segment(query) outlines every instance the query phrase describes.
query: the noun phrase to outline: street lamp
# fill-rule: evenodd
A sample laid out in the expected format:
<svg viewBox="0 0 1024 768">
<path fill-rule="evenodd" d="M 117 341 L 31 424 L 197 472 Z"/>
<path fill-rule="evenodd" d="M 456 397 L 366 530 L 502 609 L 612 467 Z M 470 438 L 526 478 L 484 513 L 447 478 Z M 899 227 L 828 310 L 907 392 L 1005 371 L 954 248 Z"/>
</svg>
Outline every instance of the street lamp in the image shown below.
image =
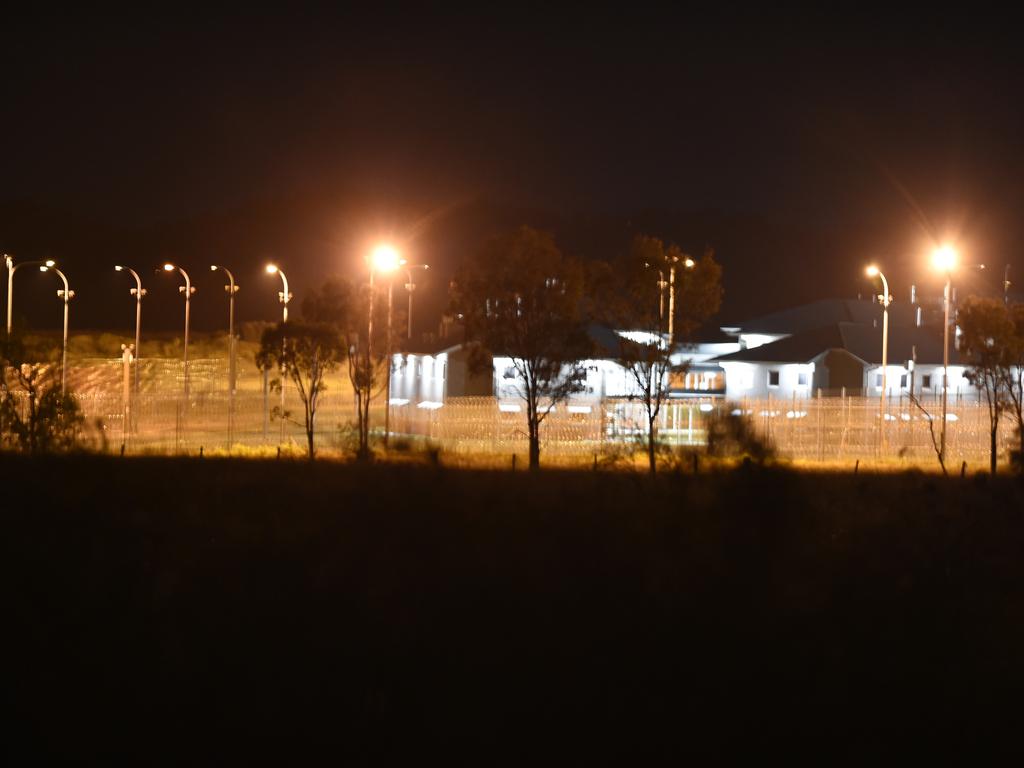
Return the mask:
<svg viewBox="0 0 1024 768">
<path fill-rule="evenodd" d="M 947 402 L 949 350 L 949 321 L 951 297 L 951 275 L 956 266 L 958 259 L 958 255 L 955 249 L 947 244 L 936 249 L 932 255 L 932 265 L 936 270 L 945 273 L 946 279 L 944 291 L 943 369 L 942 404 L 942 418 L 940 444 L 940 459 L 944 466 L 946 455 Z"/>
<path fill-rule="evenodd" d="M 55 267 L 51 260 L 39 267 L 41 272 L 53 271 L 62 281 L 65 288 L 57 290 L 57 297 L 63 299 L 63 330 L 61 376 L 61 391 L 62 397 L 66 395 L 66 367 L 68 338 L 69 300 L 74 297 L 74 292 L 69 289 L 68 281 L 63 272 Z"/>
<path fill-rule="evenodd" d="M 681 261 L 679 256 L 672 255 L 670 258 L 671 262 L 669 280 L 669 304 L 668 325 L 669 347 L 671 351 L 674 340 L 674 322 L 675 300 L 675 276 L 677 263 L 681 263 L 685 269 L 692 269 L 695 265 L 695 261 L 688 256 L 684 256 Z"/>
<path fill-rule="evenodd" d="M 7 286 L 7 299 L 6 332 L 9 338 L 12 330 L 13 282 L 13 278 L 14 274 L 19 267 L 40 265 L 52 267 L 56 264 L 53 260 L 24 262 L 19 264 L 15 264 L 13 258 L 9 254 L 4 254 L 4 260 L 8 275 Z"/>
<path fill-rule="evenodd" d="M 883 274 L 876 265 L 871 265 L 866 268 L 866 274 L 870 277 L 879 277 L 882 283 L 883 292 L 880 298 L 883 308 L 882 368 L 882 388 L 880 400 L 880 417 L 882 421 L 880 430 L 884 427 L 887 386 L 887 349 L 888 327 L 888 307 L 891 301 L 887 280 Z"/>
<path fill-rule="evenodd" d="M 134 375 L 133 391 L 135 396 L 138 397 L 139 385 L 139 366 L 140 342 L 141 314 L 141 308 L 142 298 L 147 294 L 146 290 L 142 287 L 141 278 L 134 270 L 117 264 L 114 268 L 117 272 L 126 271 L 133 277 L 136 283 L 136 287 L 130 289 L 130 294 L 136 298 L 136 313 L 135 336 L 134 361 L 135 368 Z"/>
<path fill-rule="evenodd" d="M 235 295 L 239 289 L 235 282 L 232 272 L 225 267 L 217 265 L 211 265 L 211 271 L 223 270 L 228 277 L 230 283 L 223 287 L 229 296 L 229 431 L 229 447 L 233 442 L 234 399 L 236 392 L 236 341 L 234 331 L 234 303 Z"/>
<path fill-rule="evenodd" d="M 192 286 L 189 277 L 185 270 L 170 263 L 165 263 L 162 269 L 166 272 L 178 271 L 184 279 L 185 283 L 183 286 L 179 286 L 179 293 L 184 295 L 185 304 L 184 327 L 184 353 L 183 357 L 184 371 L 184 396 L 187 401 L 189 394 L 188 346 L 189 338 L 190 302 L 191 295 L 197 290 Z"/>
<path fill-rule="evenodd" d="M 288 323 L 288 304 L 292 297 L 285 273 L 276 264 L 270 263 L 265 268 L 266 274 L 278 274 L 282 281 L 283 290 L 278 292 L 279 300 L 282 305 L 282 323 Z M 280 396 L 281 424 L 281 442 L 284 442 L 285 420 L 284 422 L 285 400 L 285 371 L 282 363 L 281 370 L 281 392 Z"/>
<path fill-rule="evenodd" d="M 265 269 L 266 273 L 271 274 L 278 274 L 281 278 L 284 290 L 278 293 L 280 303 L 283 305 L 282 310 L 282 322 L 288 322 L 288 304 L 293 295 L 289 292 L 287 279 L 284 273 L 279 267 L 270 262 Z"/>
<path fill-rule="evenodd" d="M 407 265 L 406 270 L 408 278 L 408 283 L 404 286 L 408 292 L 407 329 L 407 339 L 412 339 L 413 325 L 412 319 L 413 315 L 413 293 L 416 287 L 412 277 L 412 269 L 418 269 L 429 270 L 429 264 L 422 264 L 420 265 Z"/>
<path fill-rule="evenodd" d="M 381 244 L 374 251 L 371 257 L 370 274 L 370 288 L 367 351 L 367 372 L 372 371 L 372 342 L 374 298 L 374 276 L 376 272 L 390 274 L 407 263 L 393 246 L 386 244 Z M 385 343 L 385 356 L 387 364 L 386 377 L 385 406 L 385 429 L 384 442 L 387 447 L 389 432 L 390 398 L 390 386 L 392 362 L 390 348 L 392 330 L 391 326 L 392 314 L 393 280 L 389 282 L 388 299 L 387 328 Z"/>
</svg>

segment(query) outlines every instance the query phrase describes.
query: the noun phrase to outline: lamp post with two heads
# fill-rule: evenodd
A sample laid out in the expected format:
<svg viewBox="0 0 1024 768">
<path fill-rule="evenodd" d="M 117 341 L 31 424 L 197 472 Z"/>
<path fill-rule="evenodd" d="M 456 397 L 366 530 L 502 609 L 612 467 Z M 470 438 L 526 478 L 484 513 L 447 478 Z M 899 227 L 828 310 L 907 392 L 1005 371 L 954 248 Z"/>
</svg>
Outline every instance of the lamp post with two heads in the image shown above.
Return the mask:
<svg viewBox="0 0 1024 768">
<path fill-rule="evenodd" d="M 372 388 L 372 376 L 369 375 L 372 370 L 372 353 L 374 298 L 374 273 L 392 274 L 406 263 L 392 245 L 382 244 L 375 249 L 371 257 L 370 272 L 370 289 L 367 346 L 367 374 L 370 379 Z M 385 424 L 384 445 L 388 445 L 390 403 L 391 355 L 393 279 L 389 282 L 387 323 L 385 345 L 386 372 L 385 391 Z M 368 398 L 372 392 L 368 391 Z"/>
<path fill-rule="evenodd" d="M 267 274 L 276 274 L 280 276 L 282 283 L 282 291 L 278 292 L 279 300 L 282 305 L 282 323 L 288 323 L 288 304 L 292 297 L 286 275 L 277 265 L 271 263 L 266 266 L 265 270 Z M 283 364 L 280 371 L 281 375 L 280 410 L 281 438 L 283 444 L 285 435 L 285 372 Z"/>
<path fill-rule="evenodd" d="M 880 297 L 883 309 L 882 357 L 881 361 L 882 369 L 882 382 L 879 408 L 881 423 L 880 430 L 884 428 L 885 414 L 885 407 L 887 392 L 887 352 L 888 330 L 888 307 L 891 301 L 887 279 L 877 266 L 871 265 L 866 268 L 866 274 L 870 277 L 879 277 L 882 284 L 883 292 Z"/>
<path fill-rule="evenodd" d="M 228 442 L 230 447 L 233 441 L 234 403 L 236 391 L 236 340 L 234 332 L 234 305 L 235 295 L 239 289 L 231 271 L 225 267 L 218 265 L 211 265 L 211 271 L 221 270 L 228 276 L 229 284 L 223 287 L 229 296 L 229 356 L 228 360 L 229 366 L 228 376 L 229 407 Z"/>
<path fill-rule="evenodd" d="M 183 357 L 184 377 L 183 388 L 185 400 L 189 398 L 189 382 L 188 351 L 190 320 L 190 300 L 196 289 L 192 285 L 188 274 L 182 268 L 170 263 L 165 263 L 162 271 L 169 272 L 178 271 L 184 279 L 184 285 L 179 286 L 179 293 L 183 294 L 185 302 L 184 327 L 184 350 Z"/>
<path fill-rule="evenodd" d="M 74 291 L 70 290 L 67 278 L 62 271 L 55 267 L 52 261 L 46 263 L 39 267 L 41 272 L 53 271 L 62 281 L 64 288 L 57 291 L 57 296 L 63 300 L 63 326 L 62 349 L 61 378 L 61 391 L 62 397 L 66 395 L 67 351 L 68 341 L 69 311 L 69 300 L 75 296 Z"/>
<path fill-rule="evenodd" d="M 946 279 L 944 290 L 943 363 L 942 397 L 941 404 L 942 416 L 940 440 L 940 459 L 944 466 L 946 455 L 947 406 L 949 351 L 949 325 L 951 297 L 951 275 L 957 264 L 958 255 L 955 249 L 947 245 L 937 248 L 932 254 L 932 264 L 934 268 L 944 274 Z"/>
<path fill-rule="evenodd" d="M 411 340 L 413 332 L 413 294 L 416 288 L 415 284 L 412 277 L 412 269 L 418 269 L 429 270 L 429 264 L 420 264 L 416 265 L 406 265 L 406 270 L 408 281 L 405 286 L 408 293 L 407 326 L 407 339 Z"/>
<path fill-rule="evenodd" d="M 140 344 L 141 312 L 142 298 L 146 295 L 146 291 L 142 286 L 141 279 L 137 272 L 130 268 L 120 265 L 114 267 L 117 272 L 126 271 L 135 279 L 136 287 L 130 289 L 130 295 L 134 296 L 136 300 L 135 347 L 134 348 L 134 364 L 135 368 L 134 372 L 133 393 L 137 398 L 139 389 L 139 364 Z"/>
</svg>

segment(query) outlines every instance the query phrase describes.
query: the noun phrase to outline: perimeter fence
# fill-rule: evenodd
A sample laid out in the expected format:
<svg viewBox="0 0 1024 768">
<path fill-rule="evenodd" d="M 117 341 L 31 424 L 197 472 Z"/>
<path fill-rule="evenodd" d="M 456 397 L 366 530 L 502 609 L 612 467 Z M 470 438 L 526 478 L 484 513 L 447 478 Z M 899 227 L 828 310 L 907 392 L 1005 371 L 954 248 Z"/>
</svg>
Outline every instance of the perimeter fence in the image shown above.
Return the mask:
<svg viewBox="0 0 1024 768">
<path fill-rule="evenodd" d="M 853 464 L 937 467 L 936 453 L 941 427 L 941 404 L 935 396 L 917 406 L 906 397 L 887 401 L 883 409 L 878 399 L 859 396 L 819 396 L 784 400 L 771 398 L 728 401 L 718 398 L 673 399 L 664 404 L 658 419 L 659 441 L 669 451 L 706 446 L 710 420 L 736 416 L 750 421 L 756 433 L 785 458 L 813 464 Z M 101 378 L 104 384 L 75 395 L 85 416 L 87 438 L 97 450 L 142 454 L 172 454 L 273 452 L 281 448 L 297 452 L 304 450 L 306 442 L 300 397 L 290 385 L 285 388 L 284 409 L 290 418 L 280 418 L 281 393 L 262 389 L 254 376 L 233 397 L 214 383 L 225 380 L 220 360 L 194 362 L 194 386 L 184 398 L 180 376 L 163 376 L 166 386 L 131 396 L 110 377 Z M 400 449 L 424 448 L 439 452 L 454 463 L 506 466 L 513 455 L 524 461 L 529 449 L 524 404 L 486 396 L 420 402 L 392 401 L 387 418 L 389 446 Z M 542 460 L 554 464 L 587 465 L 643 450 L 648 425 L 642 404 L 634 400 L 575 400 L 557 405 L 541 424 Z M 987 467 L 989 454 L 988 408 L 975 398 L 950 398 L 946 421 L 947 466 Z M 316 444 L 323 453 L 346 453 L 354 448 L 356 413 L 352 392 L 339 385 L 340 373 L 322 396 L 316 419 Z M 378 441 L 385 435 L 385 412 L 382 397 L 375 399 L 370 414 L 373 434 Z M 1007 418 L 997 435 L 1001 461 L 1015 447 L 1017 438 Z M 113 371 L 121 361 L 107 361 Z"/>
</svg>

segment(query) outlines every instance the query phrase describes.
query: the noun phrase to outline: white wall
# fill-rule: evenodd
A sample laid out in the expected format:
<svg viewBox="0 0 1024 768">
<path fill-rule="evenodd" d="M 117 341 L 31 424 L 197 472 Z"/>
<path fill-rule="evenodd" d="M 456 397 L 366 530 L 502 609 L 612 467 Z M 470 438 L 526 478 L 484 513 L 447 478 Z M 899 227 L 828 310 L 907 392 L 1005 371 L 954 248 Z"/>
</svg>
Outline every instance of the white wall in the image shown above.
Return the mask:
<svg viewBox="0 0 1024 768">
<path fill-rule="evenodd" d="M 778 397 L 787 399 L 809 397 L 813 395 L 814 363 L 799 364 L 795 363 L 757 363 L 726 361 L 721 364 L 726 373 L 726 397 L 730 399 Z M 770 372 L 778 372 L 778 384 L 771 384 L 769 376 Z"/>
<path fill-rule="evenodd" d="M 941 365 L 926 364 L 916 366 L 914 373 L 914 394 L 925 399 L 941 396 L 943 369 Z M 953 398 L 957 397 L 976 399 L 980 393 L 967 379 L 964 375 L 966 367 L 952 364 L 948 369 L 949 382 L 948 397 Z M 897 397 L 909 393 L 910 379 L 910 372 L 906 367 L 889 365 L 886 369 L 886 391 L 889 397 Z M 882 388 L 878 378 L 882 371 L 882 366 L 873 366 L 867 370 L 865 386 L 868 395 L 881 396 Z"/>
<path fill-rule="evenodd" d="M 436 355 L 397 354 L 392 357 L 391 400 L 393 405 L 401 405 L 407 403 L 418 404 L 422 402 L 443 402 L 447 393 L 447 371 L 448 361 L 446 352 Z"/>
</svg>

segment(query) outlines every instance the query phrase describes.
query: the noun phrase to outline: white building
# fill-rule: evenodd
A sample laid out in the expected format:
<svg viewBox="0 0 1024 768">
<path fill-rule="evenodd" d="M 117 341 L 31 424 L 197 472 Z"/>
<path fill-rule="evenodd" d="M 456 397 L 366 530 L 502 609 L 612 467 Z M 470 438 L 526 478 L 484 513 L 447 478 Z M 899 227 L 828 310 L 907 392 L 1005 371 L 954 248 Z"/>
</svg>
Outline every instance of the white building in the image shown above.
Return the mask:
<svg viewBox="0 0 1024 768">
<path fill-rule="evenodd" d="M 470 370 L 468 348 L 460 343 L 433 353 L 395 354 L 392 361 L 391 399 L 393 405 L 415 404 L 430 408 L 450 397 L 492 396 L 509 403 L 520 399 L 522 382 L 509 356 L 493 356 L 491 373 L 475 373 Z M 573 400 L 599 400 L 607 398 L 626 398 L 637 393 L 637 385 L 630 373 L 615 361 L 620 337 L 643 342 L 653 338 L 652 334 L 641 332 L 617 332 L 593 325 L 589 330 L 597 355 L 580 363 L 585 371 L 584 388 L 572 396 Z M 681 345 L 671 359 L 677 365 L 690 361 L 686 371 L 672 376 L 669 385 L 671 398 L 724 396 L 726 383 L 724 369 L 711 360 L 722 354 L 740 349 L 737 342 L 720 341 L 706 344 Z"/>
<path fill-rule="evenodd" d="M 882 395 L 882 306 L 864 301 L 827 300 L 756 319 L 742 325 L 722 328 L 736 337 L 743 348 L 713 359 L 725 370 L 727 399 L 778 397 L 784 399 L 812 397 L 820 390 L 826 394 L 849 394 L 875 396 Z M 912 393 L 925 400 L 942 395 L 942 326 L 919 324 L 920 315 L 913 306 L 904 304 L 903 308 L 890 307 L 887 365 L 885 373 L 885 390 L 890 398 Z M 965 369 L 955 348 L 950 347 L 949 394 L 953 397 L 977 397 L 977 391 L 964 376 Z"/>
</svg>

